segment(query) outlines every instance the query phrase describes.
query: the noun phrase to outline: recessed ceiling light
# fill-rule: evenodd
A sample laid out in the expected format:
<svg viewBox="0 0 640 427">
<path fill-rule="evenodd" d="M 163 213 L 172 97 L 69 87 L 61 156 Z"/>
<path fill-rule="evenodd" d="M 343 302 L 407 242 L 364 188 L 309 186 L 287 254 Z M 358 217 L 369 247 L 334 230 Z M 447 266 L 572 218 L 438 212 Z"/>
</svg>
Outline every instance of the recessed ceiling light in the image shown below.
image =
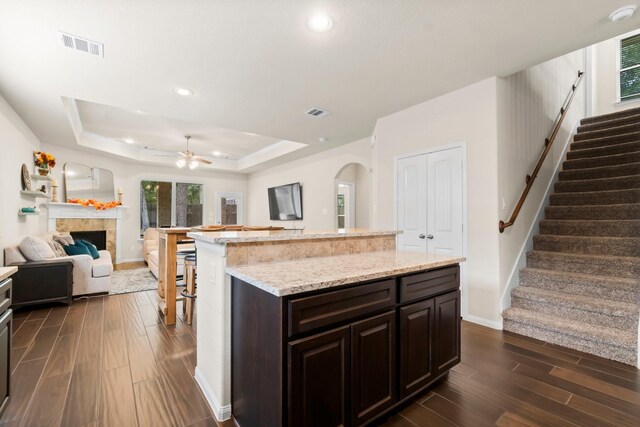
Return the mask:
<svg viewBox="0 0 640 427">
<path fill-rule="evenodd" d="M 318 141 L 322 143 L 329 141 L 327 140 L 329 139 L 325 137 L 322 137 L 318 138 Z"/>
<path fill-rule="evenodd" d="M 133 144 L 136 142 L 131 138 L 125 138 L 121 139 L 126 143 L 129 144 Z"/>
<path fill-rule="evenodd" d="M 193 94 L 193 91 L 190 90 L 185 88 L 176 88 L 175 87 L 174 92 L 182 96 L 189 96 Z"/>
<path fill-rule="evenodd" d="M 213 151 L 212 154 L 213 156 L 218 157 L 222 154 L 221 153 L 220 151 Z"/>
<path fill-rule="evenodd" d="M 333 22 L 329 16 L 325 14 L 319 14 L 312 15 L 307 21 L 307 26 L 311 31 L 318 32 L 327 32 L 332 28 Z"/>
<path fill-rule="evenodd" d="M 638 5 L 633 4 L 619 8 L 614 11 L 609 15 L 609 19 L 614 22 L 617 22 L 625 20 L 631 17 L 634 13 Z"/>
</svg>

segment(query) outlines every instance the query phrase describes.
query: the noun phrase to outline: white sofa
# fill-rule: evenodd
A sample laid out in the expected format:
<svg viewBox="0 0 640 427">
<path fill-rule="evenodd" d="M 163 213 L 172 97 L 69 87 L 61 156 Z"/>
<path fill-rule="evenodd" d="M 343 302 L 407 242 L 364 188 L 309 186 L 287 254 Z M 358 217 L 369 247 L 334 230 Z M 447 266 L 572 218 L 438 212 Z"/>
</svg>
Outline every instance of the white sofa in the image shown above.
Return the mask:
<svg viewBox="0 0 640 427">
<path fill-rule="evenodd" d="M 110 292 L 111 275 L 113 271 L 113 265 L 110 252 L 102 249 L 99 253 L 100 257 L 94 260 L 90 255 L 79 255 L 51 258 L 52 259 L 68 259 L 72 261 L 73 265 L 73 296 Z M 20 250 L 19 246 L 5 248 L 5 265 L 10 265 L 16 263 L 28 262 Z M 53 233 L 47 233 L 38 237 L 47 240 L 52 238 Z"/>
</svg>

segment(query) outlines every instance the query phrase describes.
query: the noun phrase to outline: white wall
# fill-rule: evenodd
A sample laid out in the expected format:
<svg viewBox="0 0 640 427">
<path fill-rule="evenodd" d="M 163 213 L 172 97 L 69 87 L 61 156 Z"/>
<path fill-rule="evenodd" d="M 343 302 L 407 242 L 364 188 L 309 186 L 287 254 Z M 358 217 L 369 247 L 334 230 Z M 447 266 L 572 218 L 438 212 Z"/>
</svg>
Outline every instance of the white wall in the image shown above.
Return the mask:
<svg viewBox="0 0 640 427">
<path fill-rule="evenodd" d="M 468 289 L 468 309 L 469 315 L 495 322 L 500 317 L 499 302 L 499 248 L 497 226 L 498 219 L 497 128 L 497 79 L 493 77 L 377 120 L 374 133 L 372 198 L 374 227 L 386 229 L 394 228 L 394 157 L 430 148 L 466 141 L 467 147 L 468 231 L 467 235 L 468 249 L 466 266 Z"/>
<path fill-rule="evenodd" d="M 632 108 L 640 107 L 640 100 L 636 99 L 631 101 L 621 103 L 617 103 L 617 60 L 618 40 L 631 36 L 640 32 L 640 30 L 637 30 L 602 42 L 597 44 L 592 47 L 592 73 L 594 81 L 593 107 L 593 115 L 598 115 L 605 114 Z"/>
<path fill-rule="evenodd" d="M 545 147 L 544 141 L 552 128 L 560 109 L 580 70 L 584 68 L 584 54 L 582 50 L 552 60 L 498 80 L 498 180 L 500 217 L 506 222 L 511 214 L 525 186 L 525 175 L 531 173 Z M 558 162 L 562 160 L 564 149 L 580 119 L 584 116 L 585 88 L 584 82 L 578 88 L 576 94 L 555 141 L 513 226 L 506 229 L 500 236 L 500 269 L 501 291 L 503 295 L 512 278 L 517 283 L 517 263 L 532 226 L 537 227 L 536 218 L 542 203 L 546 203 L 545 193 L 552 179 Z M 494 226 L 497 231 L 497 220 Z"/>
<path fill-rule="evenodd" d="M 123 204 L 128 207 L 123 226 L 124 234 L 122 251 L 123 261 L 142 260 L 142 243 L 140 239 L 140 205 L 139 186 L 141 180 L 173 181 L 204 184 L 204 211 L 203 218 L 205 223 L 212 225 L 215 221 L 215 193 L 227 191 L 232 192 L 240 192 L 244 194 L 246 204 L 247 179 L 245 175 L 198 170 L 192 171 L 170 167 L 134 164 L 122 161 L 118 159 L 74 150 L 59 146 L 43 144 L 43 149 L 55 155 L 58 160 L 58 165 L 55 169 L 53 174 L 61 185 L 60 197 L 61 201 L 63 196 L 62 177 L 62 167 L 67 162 L 73 162 L 82 163 L 91 167 L 99 167 L 111 170 L 114 174 L 115 188 L 124 188 Z M 246 216 L 246 205 L 244 211 Z"/>
<path fill-rule="evenodd" d="M 18 216 L 18 212 L 21 207 L 37 205 L 35 199 L 21 195 L 21 166 L 24 162 L 29 168 L 30 172 L 33 172 L 33 151 L 41 148 L 38 140 L 2 97 L 0 95 L 0 147 L 2 154 L 0 158 L 0 193 L 2 200 L 0 207 L 0 249 L 19 243 L 24 236 L 31 234 L 38 234 L 46 229 L 46 220 L 44 215 L 36 216 Z"/>
<path fill-rule="evenodd" d="M 248 185 L 247 212 L 248 216 L 247 223 L 254 225 L 270 224 L 276 226 L 292 226 L 293 222 L 269 221 L 267 188 L 299 181 L 303 188 L 303 220 L 294 222 L 296 227 L 304 226 L 307 230 L 330 230 L 335 228 L 335 177 L 344 166 L 350 163 L 359 163 L 367 168 L 371 168 L 370 139 L 366 138 L 355 142 L 319 153 L 272 168 L 254 173 L 249 176 Z"/>
</svg>

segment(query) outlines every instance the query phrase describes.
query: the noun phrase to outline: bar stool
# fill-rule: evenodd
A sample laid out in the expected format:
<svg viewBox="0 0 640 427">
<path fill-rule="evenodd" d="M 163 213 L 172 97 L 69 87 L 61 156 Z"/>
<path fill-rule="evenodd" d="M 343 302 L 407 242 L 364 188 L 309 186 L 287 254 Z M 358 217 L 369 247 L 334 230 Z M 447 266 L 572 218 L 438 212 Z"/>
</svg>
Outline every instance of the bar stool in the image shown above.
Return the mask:
<svg viewBox="0 0 640 427">
<path fill-rule="evenodd" d="M 180 293 L 185 299 L 184 312 L 185 310 L 187 324 L 191 325 L 193 320 L 194 306 L 196 295 L 196 273 L 197 259 L 195 254 L 190 254 L 185 257 L 184 262 L 184 282 L 186 286 Z"/>
</svg>

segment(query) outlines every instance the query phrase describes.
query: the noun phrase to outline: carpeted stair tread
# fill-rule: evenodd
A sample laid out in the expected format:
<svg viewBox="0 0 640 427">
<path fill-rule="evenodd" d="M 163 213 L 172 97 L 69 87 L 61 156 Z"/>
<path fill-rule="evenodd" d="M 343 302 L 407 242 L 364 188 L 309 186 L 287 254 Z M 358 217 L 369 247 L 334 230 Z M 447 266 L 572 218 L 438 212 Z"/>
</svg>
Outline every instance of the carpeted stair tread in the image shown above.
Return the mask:
<svg viewBox="0 0 640 427">
<path fill-rule="evenodd" d="M 574 137 L 574 141 L 577 142 L 585 140 L 595 139 L 610 136 L 616 136 L 629 133 L 640 132 L 640 123 L 636 122 L 602 129 L 582 131 L 577 133 Z"/>
<path fill-rule="evenodd" d="M 606 114 L 602 115 L 594 116 L 581 119 L 581 125 L 585 125 L 589 124 L 598 123 L 614 120 L 631 116 L 640 114 L 640 107 L 635 107 L 637 108 L 633 108 Z"/>
<path fill-rule="evenodd" d="M 593 123 L 589 124 L 580 125 L 577 129 L 577 133 L 587 132 L 595 130 L 611 128 L 633 123 L 640 123 L 640 111 L 632 115 L 627 116 Z"/>
<path fill-rule="evenodd" d="M 551 220 L 545 219 L 540 222 L 539 233 L 549 235 L 558 235 L 616 237 L 634 237 L 640 235 L 640 220 Z"/>
<path fill-rule="evenodd" d="M 512 306 L 503 312 L 505 330 L 586 352 L 610 359 L 633 365 L 637 364 L 637 331 L 625 331 L 615 328 L 600 326 L 554 316 L 546 314 L 542 316 L 538 313 Z"/>
<path fill-rule="evenodd" d="M 636 152 L 609 155 L 598 157 L 590 158 L 567 160 L 564 161 L 562 166 L 563 170 L 583 169 L 624 164 L 640 162 L 640 151 L 634 151 Z"/>
<path fill-rule="evenodd" d="M 586 295 L 611 300 L 640 303 L 640 278 L 625 278 L 606 276 L 602 276 L 580 273 L 549 270 L 527 267 L 520 271 L 519 280 L 520 286 L 533 287 L 550 290 L 554 290 L 576 294 Z"/>
<path fill-rule="evenodd" d="M 615 165 L 581 169 L 565 170 L 561 170 L 559 173 L 559 181 L 570 180 L 575 180 L 594 179 L 611 177 L 635 175 L 640 174 L 640 162 L 630 163 L 622 165 Z"/>
<path fill-rule="evenodd" d="M 574 192 L 604 191 L 613 190 L 631 189 L 635 188 L 640 189 L 640 174 L 625 176 L 600 178 L 564 181 L 559 181 L 554 184 L 554 190 L 559 193 Z"/>
<path fill-rule="evenodd" d="M 615 256 L 625 256 L 640 257 L 640 237 L 601 237 L 587 236 L 539 234 L 533 237 L 534 250 L 538 250 L 552 252 L 561 252 L 596 255 L 601 254 L 605 254 Z"/>
<path fill-rule="evenodd" d="M 563 332 L 569 335 L 584 337 L 591 337 L 596 341 L 603 344 L 609 344 L 624 347 L 635 347 L 637 340 L 637 331 L 623 331 L 619 329 L 593 325 L 554 316 L 549 316 L 539 317 L 531 311 L 512 307 L 504 311 L 509 320 L 528 322 L 547 329 Z"/>
<path fill-rule="evenodd" d="M 640 188 L 634 188 L 630 189 L 597 191 L 573 192 L 564 192 L 550 195 L 550 205 L 555 206 L 600 205 L 623 204 L 631 204 L 640 203 Z"/>
<path fill-rule="evenodd" d="M 640 220 L 640 203 L 634 204 L 591 205 L 573 206 L 549 206 L 545 208 L 545 219 L 565 219 L 588 220 L 612 220 L 619 219 L 621 220 L 636 219 Z"/>
<path fill-rule="evenodd" d="M 626 257 L 603 255 L 591 255 L 544 251 L 533 250 L 527 253 L 527 266 L 543 269 L 607 276 L 621 277 L 634 279 L 640 276 L 640 258 L 636 257 Z"/>
<path fill-rule="evenodd" d="M 579 141 L 572 142 L 570 145 L 570 150 L 580 150 L 593 148 L 604 147 L 627 143 L 639 140 L 640 138 L 640 132 L 633 132 L 631 133 L 608 136 Z"/>
<path fill-rule="evenodd" d="M 520 287 L 513 290 L 512 295 L 512 306 L 568 319 L 576 320 L 588 323 L 627 330 L 637 329 L 639 316 L 639 305 L 633 303 L 611 300 L 606 300 L 599 298 L 531 287 Z"/>
<path fill-rule="evenodd" d="M 640 141 L 633 141 L 609 146 L 569 151 L 567 153 L 567 159 L 595 158 L 610 155 L 626 153 L 640 151 Z"/>
</svg>

